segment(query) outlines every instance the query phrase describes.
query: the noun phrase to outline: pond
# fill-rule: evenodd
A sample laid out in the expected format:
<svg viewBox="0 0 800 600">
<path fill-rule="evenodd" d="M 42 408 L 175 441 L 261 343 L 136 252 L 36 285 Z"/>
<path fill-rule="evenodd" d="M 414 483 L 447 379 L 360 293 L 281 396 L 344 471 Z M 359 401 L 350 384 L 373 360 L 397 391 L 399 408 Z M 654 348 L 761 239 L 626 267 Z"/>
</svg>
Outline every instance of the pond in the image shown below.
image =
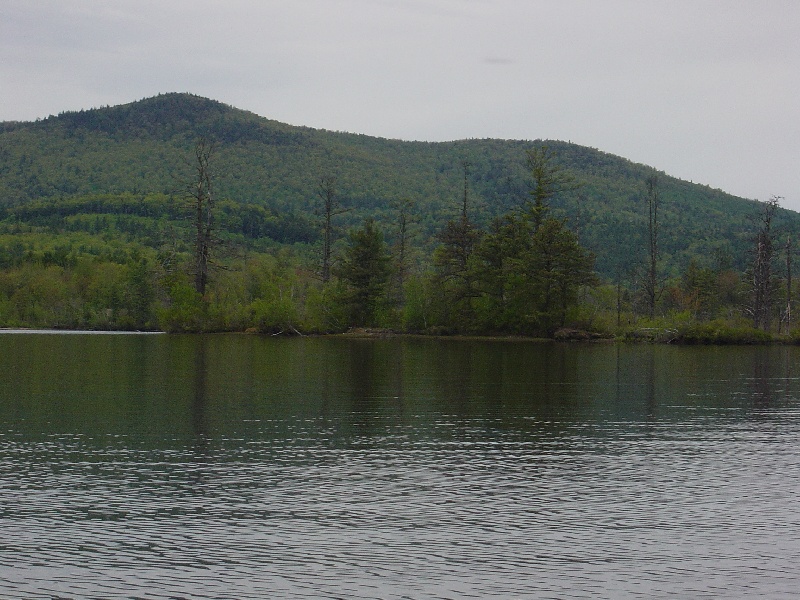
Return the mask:
<svg viewBox="0 0 800 600">
<path fill-rule="evenodd" d="M 1 333 L 0 338 L 0 597 L 12 599 L 159 598 L 609 598 L 796 597 L 800 576 L 800 349 L 789 347 L 689 347 L 420 339 L 274 338 L 253 336 L 83 335 Z"/>
</svg>

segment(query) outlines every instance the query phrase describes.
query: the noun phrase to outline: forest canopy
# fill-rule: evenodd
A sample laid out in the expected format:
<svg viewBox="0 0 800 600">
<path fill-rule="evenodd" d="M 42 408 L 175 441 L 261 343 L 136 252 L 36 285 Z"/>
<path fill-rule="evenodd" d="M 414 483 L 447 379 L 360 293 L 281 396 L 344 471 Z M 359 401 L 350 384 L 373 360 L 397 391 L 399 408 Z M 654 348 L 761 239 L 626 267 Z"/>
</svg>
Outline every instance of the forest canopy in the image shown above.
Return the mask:
<svg viewBox="0 0 800 600">
<path fill-rule="evenodd" d="M 411 331 L 491 332 L 550 335 L 566 327 L 609 331 L 670 315 L 702 323 L 723 319 L 738 326 L 751 321 L 748 289 L 763 203 L 734 197 L 593 149 L 558 141 L 469 140 L 441 143 L 405 142 L 284 125 L 219 103 L 187 94 L 168 94 L 125 105 L 67 113 L 32 123 L 4 123 L 0 131 L 0 326 L 103 328 L 156 328 L 179 330 L 331 331 L 364 324 Z M 192 154 L 199 139 L 213 140 L 214 222 L 208 290 L 192 290 L 193 222 L 185 187 L 192 178 Z M 782 250 L 798 231 L 800 217 L 777 204 L 769 226 L 775 249 L 771 256 L 769 328 L 778 329 L 790 298 L 790 253 Z M 657 176 L 659 197 L 657 253 L 653 254 L 647 181 Z M 325 180 L 338 208 L 325 225 L 319 190 Z M 377 280 L 355 273 L 368 249 Z M 327 281 L 320 281 L 324 253 L 328 252 Z"/>
</svg>

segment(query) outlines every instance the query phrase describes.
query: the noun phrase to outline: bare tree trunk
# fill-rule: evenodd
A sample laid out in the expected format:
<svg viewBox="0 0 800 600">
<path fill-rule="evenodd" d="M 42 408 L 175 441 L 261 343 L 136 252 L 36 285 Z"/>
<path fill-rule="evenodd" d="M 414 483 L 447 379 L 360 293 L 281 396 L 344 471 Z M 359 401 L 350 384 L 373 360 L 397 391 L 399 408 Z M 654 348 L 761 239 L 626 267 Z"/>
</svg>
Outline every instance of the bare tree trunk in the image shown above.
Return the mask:
<svg viewBox="0 0 800 600">
<path fill-rule="evenodd" d="M 460 267 L 466 276 L 468 269 L 469 259 L 474 248 L 475 240 L 470 234 L 473 228 L 473 226 L 469 218 L 468 210 L 469 202 L 468 193 L 469 189 L 468 184 L 468 176 L 470 164 L 468 161 L 464 160 L 462 164 L 464 172 L 464 182 L 462 206 L 461 217 L 461 230 L 463 234 L 461 238 L 461 251 L 459 255 L 461 259 Z M 467 280 L 467 289 L 471 288 L 471 281 Z"/>
<path fill-rule="evenodd" d="M 645 288 L 648 304 L 649 317 L 654 319 L 656 303 L 659 295 L 658 269 L 657 271 L 659 254 L 658 243 L 659 226 L 658 221 L 658 210 L 660 202 L 659 183 L 657 175 L 651 175 L 646 179 L 649 214 L 648 227 L 649 240 L 648 259 L 648 269 Z"/>
<path fill-rule="evenodd" d="M 440 281 L 448 281 L 449 295 L 448 308 L 455 317 L 450 317 L 460 326 L 471 321 L 473 317 L 472 301 L 474 296 L 474 282 L 470 267 L 470 258 L 480 238 L 480 233 L 471 221 L 469 215 L 469 194 L 468 175 L 469 164 L 466 160 L 462 164 L 464 171 L 464 186 L 459 220 L 450 220 L 436 236 L 441 245 L 434 256 L 434 260 Z"/>
<path fill-rule="evenodd" d="M 769 330 L 769 317 L 771 300 L 770 295 L 770 289 L 772 248 L 771 242 L 764 233 L 760 232 L 758 236 L 753 278 L 753 289 L 754 293 L 753 304 L 753 327 Z"/>
<path fill-rule="evenodd" d="M 212 192 L 212 184 L 210 168 L 210 162 L 214 152 L 214 144 L 202 137 L 197 143 L 195 149 L 195 167 L 196 177 L 189 191 L 193 206 L 195 232 L 194 269 L 194 277 L 195 289 L 200 295 L 204 295 L 208 283 L 211 249 L 214 230 L 214 204 Z"/>
<path fill-rule="evenodd" d="M 768 201 L 764 202 L 761 212 L 758 217 L 759 223 L 759 229 L 756 234 L 755 256 L 752 271 L 752 306 L 753 326 L 769 332 L 772 302 L 772 262 L 774 254 L 774 247 L 771 229 L 772 220 L 779 204 L 779 197 L 773 197 Z"/>
<path fill-rule="evenodd" d="M 786 250 L 786 261 L 787 277 L 786 281 L 787 293 L 786 318 L 786 331 L 787 335 L 791 333 L 792 303 L 792 252 L 791 237 L 787 235 Z"/>
<path fill-rule="evenodd" d="M 331 267 L 333 236 L 333 227 L 332 218 L 349 210 L 340 208 L 336 195 L 336 178 L 328 176 L 320 179 L 318 190 L 318 195 L 322 201 L 322 208 L 321 212 L 323 219 L 323 244 L 321 274 L 322 283 L 326 283 L 330 280 L 331 274 Z"/>
<path fill-rule="evenodd" d="M 394 250 L 395 262 L 394 269 L 395 291 L 396 299 L 399 303 L 403 301 L 404 287 L 408 273 L 408 249 L 410 234 L 409 230 L 411 223 L 411 212 L 414 206 L 413 200 L 408 199 L 402 199 L 395 205 L 398 212 L 397 231 L 397 236 L 394 246 Z"/>
<path fill-rule="evenodd" d="M 462 221 L 468 221 L 468 173 L 470 165 L 469 161 L 463 160 L 462 165 L 464 172 L 464 184 L 462 206 L 462 210 L 461 215 Z"/>
</svg>

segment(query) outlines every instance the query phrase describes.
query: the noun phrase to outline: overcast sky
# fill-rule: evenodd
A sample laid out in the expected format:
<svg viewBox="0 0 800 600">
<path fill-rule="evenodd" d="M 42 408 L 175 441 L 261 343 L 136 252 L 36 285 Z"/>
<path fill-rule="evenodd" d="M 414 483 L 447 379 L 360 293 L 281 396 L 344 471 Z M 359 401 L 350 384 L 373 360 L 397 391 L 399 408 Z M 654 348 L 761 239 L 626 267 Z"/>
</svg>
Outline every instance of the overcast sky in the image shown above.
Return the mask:
<svg viewBox="0 0 800 600">
<path fill-rule="evenodd" d="M 0 121 L 33 120 L 61 112 L 130 102 L 165 92 L 193 92 L 285 123 L 402 139 L 440 141 L 469 138 L 558 139 L 589 146 L 653 166 L 669 174 L 749 198 L 785 197 L 782 206 L 800 211 L 800 2 L 793 0 L 231 0 L 0 0 Z"/>
</svg>

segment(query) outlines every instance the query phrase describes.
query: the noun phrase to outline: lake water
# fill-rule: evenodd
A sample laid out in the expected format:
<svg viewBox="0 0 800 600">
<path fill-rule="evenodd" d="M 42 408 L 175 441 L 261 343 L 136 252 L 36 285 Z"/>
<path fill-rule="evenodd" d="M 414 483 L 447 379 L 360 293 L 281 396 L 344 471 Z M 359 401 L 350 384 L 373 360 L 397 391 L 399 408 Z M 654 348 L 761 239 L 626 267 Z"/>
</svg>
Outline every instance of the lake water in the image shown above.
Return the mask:
<svg viewBox="0 0 800 600">
<path fill-rule="evenodd" d="M 506 598 L 797 598 L 800 573 L 800 349 L 788 347 L 702 348 L 447 340 L 276 339 L 251 336 L 37 335 L 0 333 L 0 597 L 5 599 Z"/>
</svg>

